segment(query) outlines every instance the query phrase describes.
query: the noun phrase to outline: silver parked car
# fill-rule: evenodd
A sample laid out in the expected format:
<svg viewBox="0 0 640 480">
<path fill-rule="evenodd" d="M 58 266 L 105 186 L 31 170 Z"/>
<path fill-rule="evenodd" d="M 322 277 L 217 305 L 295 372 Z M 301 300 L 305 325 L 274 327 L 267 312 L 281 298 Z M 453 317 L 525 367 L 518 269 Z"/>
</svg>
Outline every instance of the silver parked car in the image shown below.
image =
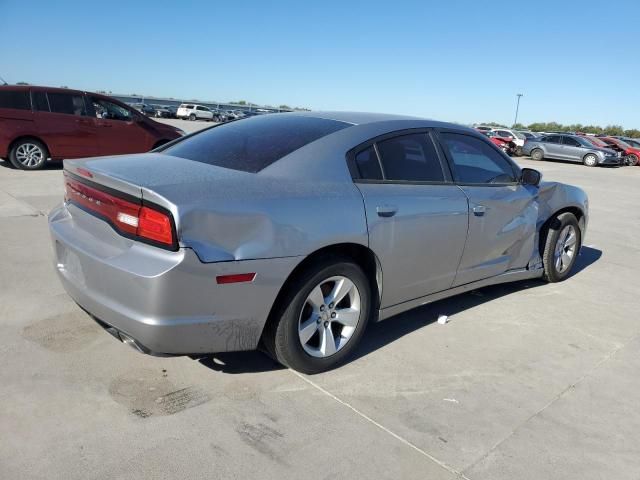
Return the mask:
<svg viewBox="0 0 640 480">
<path fill-rule="evenodd" d="M 264 347 L 278 362 L 310 374 L 335 367 L 352 353 L 370 321 L 379 321 L 420 305 L 491 284 L 541 277 L 553 283 L 567 278 L 575 263 L 588 224 L 588 200 L 581 188 L 550 182 L 540 183 L 540 172 L 519 168 L 484 136 L 461 126 L 407 117 L 374 114 L 306 112 L 259 116 L 214 127 L 180 139 L 147 154 L 68 161 L 64 164 L 65 200 L 49 217 L 58 274 L 68 294 L 115 337 L 143 352 L 158 354 L 201 354 Z"/>
<path fill-rule="evenodd" d="M 523 149 L 523 154 L 531 156 L 534 160 L 553 159 L 580 162 L 587 166 L 592 167 L 600 165 L 624 165 L 623 159 L 613 150 L 604 148 L 599 148 L 581 136 L 564 134 L 549 134 L 537 139 L 527 139 Z"/>
</svg>

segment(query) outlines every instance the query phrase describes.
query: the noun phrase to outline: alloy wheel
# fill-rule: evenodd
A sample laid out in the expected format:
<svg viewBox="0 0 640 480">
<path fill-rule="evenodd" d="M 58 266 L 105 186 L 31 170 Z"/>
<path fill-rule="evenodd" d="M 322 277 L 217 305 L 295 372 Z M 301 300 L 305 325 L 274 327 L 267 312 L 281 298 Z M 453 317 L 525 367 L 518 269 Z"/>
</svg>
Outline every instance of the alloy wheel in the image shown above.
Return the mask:
<svg viewBox="0 0 640 480">
<path fill-rule="evenodd" d="M 321 358 L 329 357 L 339 351 L 348 343 L 356 329 L 361 316 L 361 300 L 360 293 L 354 283 L 345 276 L 333 276 L 321 282 L 311 290 L 304 304 L 298 320 L 298 332 L 300 343 L 306 353 L 314 357 Z"/>
<path fill-rule="evenodd" d="M 590 166 L 595 166 L 597 163 L 597 158 L 593 155 L 587 155 L 584 159 L 584 161 L 585 165 Z"/>
<path fill-rule="evenodd" d="M 30 143 L 22 143 L 16 150 L 15 157 L 21 165 L 30 168 L 34 167 L 38 165 L 45 160 L 45 155 L 42 149 L 38 145 Z"/>
<path fill-rule="evenodd" d="M 563 273 L 571 267 L 575 258 L 577 246 L 577 234 L 574 225 L 566 225 L 559 234 L 554 253 L 554 264 L 558 273 Z"/>
</svg>

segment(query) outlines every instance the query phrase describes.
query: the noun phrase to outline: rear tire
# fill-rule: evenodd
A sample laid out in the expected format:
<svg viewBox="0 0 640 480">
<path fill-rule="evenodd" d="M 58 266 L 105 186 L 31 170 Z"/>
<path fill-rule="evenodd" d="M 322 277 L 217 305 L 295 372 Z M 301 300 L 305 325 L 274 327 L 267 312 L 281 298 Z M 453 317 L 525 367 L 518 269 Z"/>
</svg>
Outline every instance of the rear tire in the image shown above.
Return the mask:
<svg viewBox="0 0 640 480">
<path fill-rule="evenodd" d="M 347 258 L 332 256 L 327 256 L 315 263 L 289 284 L 282 298 L 275 307 L 263 336 L 263 341 L 268 353 L 278 362 L 293 369 L 306 374 L 313 374 L 332 369 L 343 363 L 355 350 L 365 330 L 371 311 L 371 286 L 366 276 L 360 267 Z M 336 296 L 337 302 L 332 302 L 334 293 L 344 293 L 344 297 Z"/>
<path fill-rule="evenodd" d="M 9 160 L 16 168 L 24 170 L 36 170 L 44 168 L 49 154 L 47 147 L 43 143 L 35 139 L 28 138 L 17 141 L 13 146 L 9 155 Z"/>
<path fill-rule="evenodd" d="M 191 121 L 195 121 L 196 119 L 196 118 L 195 114 L 191 114 L 189 117 L 190 122 Z"/>
<path fill-rule="evenodd" d="M 543 278 L 548 282 L 553 283 L 562 281 L 568 277 L 574 266 L 580 250 L 581 244 L 581 231 L 576 217 L 572 213 L 566 212 L 551 219 L 544 240 L 544 247 L 542 256 L 544 269 L 544 273 Z"/>
<path fill-rule="evenodd" d="M 541 149 L 537 148 L 533 150 L 532 150 L 530 154 L 530 155 L 533 160 L 540 161 L 544 159 L 544 153 Z"/>
<path fill-rule="evenodd" d="M 592 154 L 587 154 L 583 159 L 583 164 L 586 166 L 590 167 L 594 167 L 598 165 L 598 161 L 596 155 Z"/>
</svg>

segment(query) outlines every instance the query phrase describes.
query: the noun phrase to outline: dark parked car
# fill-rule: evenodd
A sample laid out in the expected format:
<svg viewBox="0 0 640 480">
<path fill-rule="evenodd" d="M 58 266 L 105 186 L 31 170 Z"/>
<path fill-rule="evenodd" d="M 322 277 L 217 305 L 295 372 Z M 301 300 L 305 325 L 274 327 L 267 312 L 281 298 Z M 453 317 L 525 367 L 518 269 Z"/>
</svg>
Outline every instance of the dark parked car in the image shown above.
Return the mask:
<svg viewBox="0 0 640 480">
<path fill-rule="evenodd" d="M 174 127 L 153 121 L 125 104 L 112 98 L 97 94 L 75 90 L 32 86 L 0 86 L 0 158 L 8 158 L 15 167 L 30 170 L 42 168 L 48 159 L 56 160 L 96 156 L 146 152 L 181 136 L 184 132 Z"/>
<path fill-rule="evenodd" d="M 177 106 L 169 105 L 154 105 L 155 111 L 155 118 L 177 118 Z"/>
<path fill-rule="evenodd" d="M 143 103 L 131 103 L 130 106 L 141 113 L 148 116 L 154 116 L 156 111 L 155 107 L 152 105 L 147 104 Z"/>
</svg>

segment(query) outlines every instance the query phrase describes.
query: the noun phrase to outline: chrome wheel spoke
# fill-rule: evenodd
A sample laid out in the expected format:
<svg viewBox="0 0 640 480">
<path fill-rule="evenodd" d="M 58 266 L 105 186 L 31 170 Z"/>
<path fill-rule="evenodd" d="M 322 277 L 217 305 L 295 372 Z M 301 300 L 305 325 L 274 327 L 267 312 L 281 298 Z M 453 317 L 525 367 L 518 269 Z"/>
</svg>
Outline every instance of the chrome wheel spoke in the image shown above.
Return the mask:
<svg viewBox="0 0 640 480">
<path fill-rule="evenodd" d="M 354 287 L 354 285 L 348 278 L 343 278 L 337 281 L 336 281 L 333 289 L 326 299 L 329 304 L 337 305 L 343 300 L 345 296 L 349 294 Z"/>
<path fill-rule="evenodd" d="M 350 327 L 354 327 L 357 325 L 360 315 L 360 310 L 352 308 L 344 308 L 336 311 L 336 318 L 333 320 L 345 326 Z"/>
<path fill-rule="evenodd" d="M 327 326 L 328 327 L 323 327 L 321 331 L 320 350 L 323 356 L 328 356 L 333 354 L 337 351 L 335 339 L 331 327 Z"/>
<path fill-rule="evenodd" d="M 307 302 L 313 307 L 314 311 L 318 311 L 325 303 L 325 300 L 319 284 L 312 290 L 307 299 Z"/>
<path fill-rule="evenodd" d="M 312 315 L 305 323 L 300 326 L 299 333 L 300 340 L 303 345 L 308 343 L 318 329 L 319 324 L 316 319 Z"/>
<path fill-rule="evenodd" d="M 573 229 L 571 229 L 564 243 L 565 247 L 571 247 L 575 245 L 577 237 Z"/>
</svg>

